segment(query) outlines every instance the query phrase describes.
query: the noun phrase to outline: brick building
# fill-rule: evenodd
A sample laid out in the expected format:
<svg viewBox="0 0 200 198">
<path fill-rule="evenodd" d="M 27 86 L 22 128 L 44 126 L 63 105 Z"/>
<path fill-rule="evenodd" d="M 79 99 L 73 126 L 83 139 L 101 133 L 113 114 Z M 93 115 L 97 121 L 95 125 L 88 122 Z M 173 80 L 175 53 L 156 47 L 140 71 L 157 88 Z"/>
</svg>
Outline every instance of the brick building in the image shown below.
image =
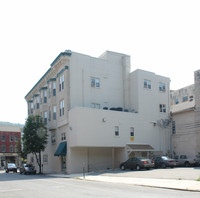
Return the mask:
<svg viewBox="0 0 200 198">
<path fill-rule="evenodd" d="M 18 166 L 19 160 L 19 159 L 17 151 L 17 143 L 19 138 L 20 140 L 21 136 L 21 128 L 17 126 L 0 126 L 0 168 L 4 167 L 7 163 L 16 163 Z"/>
</svg>

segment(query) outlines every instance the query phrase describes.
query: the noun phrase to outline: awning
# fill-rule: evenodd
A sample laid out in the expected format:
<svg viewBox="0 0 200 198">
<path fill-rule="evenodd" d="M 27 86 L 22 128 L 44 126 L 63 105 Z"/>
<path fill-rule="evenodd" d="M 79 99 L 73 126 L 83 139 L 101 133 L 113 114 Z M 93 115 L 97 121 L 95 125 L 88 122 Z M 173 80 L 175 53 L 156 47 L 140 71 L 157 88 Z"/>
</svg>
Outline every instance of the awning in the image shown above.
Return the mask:
<svg viewBox="0 0 200 198">
<path fill-rule="evenodd" d="M 55 153 L 54 152 L 54 156 L 66 156 L 67 144 L 67 142 L 61 142 L 58 147 Z"/>
<path fill-rule="evenodd" d="M 151 151 L 155 149 L 151 146 L 152 145 L 147 144 L 127 144 L 127 151 Z"/>
</svg>

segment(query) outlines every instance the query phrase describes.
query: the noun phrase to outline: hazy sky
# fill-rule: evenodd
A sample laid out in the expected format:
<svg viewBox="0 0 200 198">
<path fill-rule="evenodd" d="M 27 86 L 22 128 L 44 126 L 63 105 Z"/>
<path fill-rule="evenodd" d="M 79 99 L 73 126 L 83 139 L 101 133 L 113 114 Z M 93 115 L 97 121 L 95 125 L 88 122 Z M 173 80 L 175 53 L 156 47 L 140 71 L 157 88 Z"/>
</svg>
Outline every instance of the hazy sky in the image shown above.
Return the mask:
<svg viewBox="0 0 200 198">
<path fill-rule="evenodd" d="M 0 89 L 1 93 L 0 104 L 0 121 L 5 121 L 24 124 L 27 116 L 27 106 L 24 97 L 49 68 L 51 63 L 59 53 L 67 49 L 96 57 L 100 56 L 105 50 L 113 51 L 127 54 L 131 56 L 131 60 L 132 70 L 139 69 L 155 72 L 156 74 L 165 76 L 171 78 L 171 89 L 178 89 L 193 84 L 193 79 L 194 71 L 200 69 L 200 0 L 194 0 L 99 0 L 17 0 L 0 0 L 0 54 L 1 68 Z"/>
</svg>

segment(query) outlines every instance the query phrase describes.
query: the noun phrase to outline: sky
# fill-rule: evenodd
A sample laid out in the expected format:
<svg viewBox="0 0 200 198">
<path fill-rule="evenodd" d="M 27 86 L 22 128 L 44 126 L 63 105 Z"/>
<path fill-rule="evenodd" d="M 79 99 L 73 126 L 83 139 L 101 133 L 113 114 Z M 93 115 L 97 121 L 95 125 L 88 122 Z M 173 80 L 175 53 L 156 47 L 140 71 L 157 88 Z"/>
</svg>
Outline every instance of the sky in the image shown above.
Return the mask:
<svg viewBox="0 0 200 198">
<path fill-rule="evenodd" d="M 24 97 L 50 67 L 50 65 L 59 54 L 67 49 L 95 57 L 99 57 L 106 50 L 127 54 L 131 56 L 131 66 L 132 70 L 141 69 L 153 72 L 159 75 L 169 77 L 171 81 L 170 85 L 171 89 L 179 89 L 194 83 L 194 71 L 200 69 L 200 0 L 83 0 L 10 0 L 8 1 L 0 0 L 0 75 L 0 89 L 1 93 L 0 102 L 0 121 L 4 121 L 24 124 L 27 117 L 27 105 Z"/>
</svg>

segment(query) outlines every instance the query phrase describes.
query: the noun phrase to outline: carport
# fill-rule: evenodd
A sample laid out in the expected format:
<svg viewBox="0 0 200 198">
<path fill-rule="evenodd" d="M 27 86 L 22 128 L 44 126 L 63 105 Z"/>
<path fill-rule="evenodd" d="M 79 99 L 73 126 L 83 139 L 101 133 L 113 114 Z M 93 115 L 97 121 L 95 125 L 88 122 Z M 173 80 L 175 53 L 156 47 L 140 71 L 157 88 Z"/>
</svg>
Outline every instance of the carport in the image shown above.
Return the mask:
<svg viewBox="0 0 200 198">
<path fill-rule="evenodd" d="M 126 149 L 128 156 L 128 158 L 135 157 L 145 157 L 150 158 L 150 151 L 151 153 L 154 149 L 151 145 L 147 144 L 128 144 L 126 145 Z"/>
</svg>

